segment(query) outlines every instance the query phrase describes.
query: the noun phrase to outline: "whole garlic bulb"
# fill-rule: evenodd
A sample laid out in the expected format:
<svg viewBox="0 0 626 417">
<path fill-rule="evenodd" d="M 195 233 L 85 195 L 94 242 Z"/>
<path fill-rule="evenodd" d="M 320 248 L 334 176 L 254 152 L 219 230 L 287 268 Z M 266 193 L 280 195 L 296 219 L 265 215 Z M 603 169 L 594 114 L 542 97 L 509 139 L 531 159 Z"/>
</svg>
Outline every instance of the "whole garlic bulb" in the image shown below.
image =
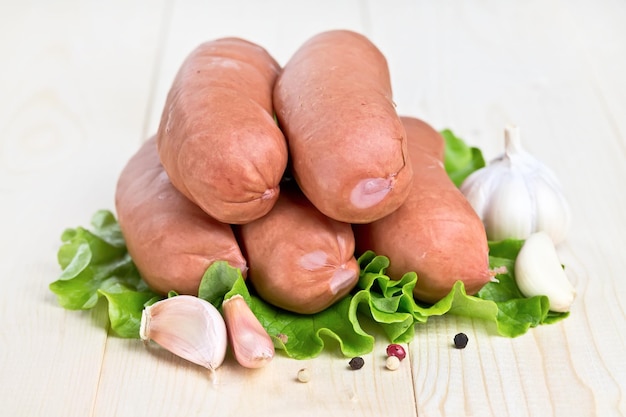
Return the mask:
<svg viewBox="0 0 626 417">
<path fill-rule="evenodd" d="M 501 240 L 509 238 L 525 239 L 535 232 L 542 231 L 548 234 L 556 245 L 565 239 L 569 227 L 571 215 L 569 205 L 564 196 L 559 181 L 550 169 L 522 148 L 519 137 L 519 128 L 515 126 L 507 126 L 505 130 L 505 152 L 493 160 L 486 166 L 476 171 L 466 178 L 460 189 L 484 223 L 488 238 L 492 240 Z"/>
</svg>

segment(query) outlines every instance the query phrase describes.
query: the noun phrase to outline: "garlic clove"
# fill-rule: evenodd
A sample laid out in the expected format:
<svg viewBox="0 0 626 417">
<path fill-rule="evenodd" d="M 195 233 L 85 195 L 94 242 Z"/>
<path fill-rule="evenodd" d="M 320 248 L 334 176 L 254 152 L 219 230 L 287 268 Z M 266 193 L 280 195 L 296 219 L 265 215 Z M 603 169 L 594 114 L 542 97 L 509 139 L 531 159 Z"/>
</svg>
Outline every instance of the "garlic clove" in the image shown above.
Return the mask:
<svg viewBox="0 0 626 417">
<path fill-rule="evenodd" d="M 482 168 L 475 171 L 464 180 L 460 189 L 474 210 L 482 220 L 484 218 L 484 214 L 489 206 L 492 190 L 498 183 L 501 176 L 506 174 L 509 169 L 504 166 L 494 165 Z"/>
<path fill-rule="evenodd" d="M 259 368 L 264 366 L 272 360 L 275 352 L 273 342 L 242 296 L 237 294 L 223 301 L 222 309 L 228 332 L 228 338 L 236 360 L 241 365 L 247 368 Z"/>
<path fill-rule="evenodd" d="M 532 231 L 531 217 L 527 214 L 532 210 L 532 205 L 525 179 L 520 174 L 512 172 L 508 172 L 502 175 L 507 176 L 494 186 L 489 204 L 486 208 L 483 217 L 483 221 L 489 240 L 502 240 L 507 238 L 522 239 L 528 236 Z"/>
<path fill-rule="evenodd" d="M 210 303 L 197 297 L 188 295 L 180 295 L 159 301 L 145 308 L 142 313 L 140 332 L 140 338 L 145 341 L 152 340 L 175 355 L 213 371 L 223 363 L 225 357 L 227 344 L 227 335 L 225 323 L 219 311 Z"/>
<path fill-rule="evenodd" d="M 528 297 L 543 295 L 548 297 L 550 305 L 550 310 L 557 312 L 568 312 L 576 296 L 576 290 L 569 281 L 566 274 L 559 261 L 554 244 L 547 232 L 535 232 L 526 239 L 517 257 L 514 269 L 516 282 L 522 294 Z"/>
<path fill-rule="evenodd" d="M 482 219 L 484 218 L 484 212 L 488 201 L 487 186 L 481 186 L 482 183 L 481 172 L 475 171 L 472 175 L 468 176 L 462 184 L 461 192 L 463 193 L 470 204 L 479 217 Z"/>
<path fill-rule="evenodd" d="M 538 179 L 534 186 L 537 206 L 536 211 L 537 213 L 536 217 L 535 230 L 539 230 L 544 231 L 552 238 L 553 242 L 560 242 L 564 241 L 566 237 L 566 233 L 569 228 L 571 220 L 571 215 L 569 206 L 562 194 L 551 181 L 547 181 L 543 179 Z"/>
</svg>

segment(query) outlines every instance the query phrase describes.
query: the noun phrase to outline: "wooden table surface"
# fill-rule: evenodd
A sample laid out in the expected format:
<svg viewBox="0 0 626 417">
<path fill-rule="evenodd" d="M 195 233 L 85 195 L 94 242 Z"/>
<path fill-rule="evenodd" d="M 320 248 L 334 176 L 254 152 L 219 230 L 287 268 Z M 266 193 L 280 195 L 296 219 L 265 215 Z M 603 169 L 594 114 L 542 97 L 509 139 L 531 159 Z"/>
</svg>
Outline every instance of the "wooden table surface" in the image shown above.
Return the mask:
<svg viewBox="0 0 626 417">
<path fill-rule="evenodd" d="M 146 0 L 101 2 L 72 0 L 0 0 L 0 222 L 0 416 L 8 416 L 362 416 L 626 416 L 626 41 L 626 4 L 623 0 L 437 1 L 399 0 L 245 1 Z M 379 340 L 361 372 L 346 371 L 347 360 L 332 351 L 308 362 L 279 355 L 266 369 L 246 371 L 228 359 L 214 384 L 203 370 L 158 349 L 147 350 L 139 340 L 127 340 L 108 335 L 104 306 L 88 312 L 64 311 L 47 287 L 61 272 L 55 260 L 63 228 L 87 225 L 96 209 L 113 209 L 114 186 L 121 168 L 143 140 L 156 130 L 167 90 L 181 61 L 199 42 L 233 34 L 263 45 L 282 65 L 308 36 L 333 28 L 347 28 L 366 34 L 387 55 L 399 112 L 425 119 L 439 129 L 450 128 L 490 159 L 502 151 L 504 125 L 519 124 L 526 148 L 557 172 L 573 210 L 573 227 L 558 253 L 578 294 L 569 318 L 556 324 L 538 327 L 515 339 L 496 336 L 481 322 L 446 315 L 417 327 L 409 358 L 396 373 L 384 369 L 385 340 Z M 470 335 L 466 350 L 451 349 L 451 337 L 460 330 Z M 310 367 L 313 379 L 307 385 L 294 381 L 298 368 Z"/>
</svg>

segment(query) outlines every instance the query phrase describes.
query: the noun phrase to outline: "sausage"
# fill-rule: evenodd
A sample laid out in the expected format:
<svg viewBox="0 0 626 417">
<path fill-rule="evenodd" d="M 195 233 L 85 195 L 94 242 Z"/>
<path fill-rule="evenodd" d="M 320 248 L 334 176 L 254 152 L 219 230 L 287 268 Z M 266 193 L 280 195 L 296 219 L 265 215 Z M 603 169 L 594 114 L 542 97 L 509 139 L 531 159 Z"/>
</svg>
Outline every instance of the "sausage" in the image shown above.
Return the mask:
<svg viewBox="0 0 626 417">
<path fill-rule="evenodd" d="M 244 223 L 260 217 L 269 211 L 279 195 L 279 183 L 286 167 L 288 155 L 286 140 L 273 118 L 272 89 L 280 69 L 276 61 L 260 46 L 238 38 L 222 38 L 199 45 L 183 62 L 168 93 L 157 133 L 157 141 L 160 159 L 174 186 L 207 213 L 221 222 L 235 224 Z"/>
<path fill-rule="evenodd" d="M 274 104 L 278 120 L 288 142 L 294 177 L 306 196 L 321 212 L 334 219 L 350 223 L 366 223 L 383 217 L 397 209 L 407 197 L 412 177 L 412 167 L 406 163 L 406 133 L 393 104 L 389 70 L 385 57 L 366 37 L 350 31 L 336 30 L 321 33 L 311 38 L 300 47 L 286 64 L 274 87 Z"/>
<path fill-rule="evenodd" d="M 246 276 L 247 266 L 230 225 L 225 224 L 213 219 L 173 187 L 159 160 L 156 145 L 156 141 L 154 137 L 144 143 L 123 169 L 117 183 L 115 202 L 119 224 L 126 242 L 128 250 L 142 277 L 153 290 L 164 294 L 171 290 L 184 294 L 197 295 L 200 282 L 207 268 L 215 261 L 222 260 L 239 269 Z"/>
<path fill-rule="evenodd" d="M 248 279 L 261 297 L 269 303 L 287 310 L 304 314 L 316 313 L 326 308 L 348 293 L 358 283 L 359 267 L 354 256 L 354 236 L 349 224 L 336 221 L 322 214 L 310 203 L 293 183 L 290 185 L 285 184 L 276 204 L 268 214 L 260 219 L 238 227 L 238 234 L 243 252 L 249 264 Z"/>
<path fill-rule="evenodd" d="M 394 213 L 371 224 L 354 226 L 357 252 L 361 253 L 369 249 L 380 255 L 388 256 L 390 263 L 387 273 L 393 278 L 399 279 L 405 272 L 414 271 L 418 277 L 414 293 L 415 298 L 427 302 L 435 302 L 448 294 L 456 280 L 463 280 L 468 294 L 474 294 L 493 277 L 489 269 L 488 244 L 483 224 L 466 199 L 449 178 L 443 165 L 445 143 L 441 135 L 426 123 L 414 118 L 402 117 L 407 132 L 409 156 L 414 170 L 414 179 L 411 191 L 405 203 Z"/>
</svg>

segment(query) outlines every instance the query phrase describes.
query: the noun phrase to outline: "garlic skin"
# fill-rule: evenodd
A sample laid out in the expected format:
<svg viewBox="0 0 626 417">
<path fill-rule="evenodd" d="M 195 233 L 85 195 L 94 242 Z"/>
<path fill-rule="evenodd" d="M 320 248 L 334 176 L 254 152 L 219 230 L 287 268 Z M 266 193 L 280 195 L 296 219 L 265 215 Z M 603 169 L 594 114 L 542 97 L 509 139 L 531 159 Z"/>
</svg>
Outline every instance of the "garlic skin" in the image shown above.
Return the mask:
<svg viewBox="0 0 626 417">
<path fill-rule="evenodd" d="M 225 323 L 219 311 L 210 303 L 198 297 L 187 295 L 180 295 L 159 301 L 145 308 L 142 313 L 140 332 L 140 338 L 145 341 L 152 340 L 175 355 L 213 371 L 223 363 L 227 347 L 227 333 Z"/>
<path fill-rule="evenodd" d="M 550 169 L 522 148 L 519 137 L 519 128 L 515 126 L 507 126 L 505 130 L 505 152 L 493 160 L 486 166 L 474 172 L 465 179 L 460 189 L 483 222 L 489 240 L 518 239 L 525 239 L 533 233 L 539 231 L 545 231 L 556 245 L 566 239 L 571 219 L 570 209 L 557 178 Z"/>
<path fill-rule="evenodd" d="M 222 310 L 228 333 L 228 338 L 235 358 L 240 365 L 247 368 L 259 368 L 268 364 L 273 358 L 275 352 L 272 340 L 241 295 L 237 294 L 223 301 Z"/>
<path fill-rule="evenodd" d="M 559 261 L 555 247 L 549 235 L 544 232 L 535 232 L 526 239 L 516 259 L 514 270 L 516 282 L 521 292 L 527 297 L 542 295 L 548 296 L 551 310 L 557 312 L 568 312 L 576 296 L 576 290 L 569 281 Z"/>
</svg>

